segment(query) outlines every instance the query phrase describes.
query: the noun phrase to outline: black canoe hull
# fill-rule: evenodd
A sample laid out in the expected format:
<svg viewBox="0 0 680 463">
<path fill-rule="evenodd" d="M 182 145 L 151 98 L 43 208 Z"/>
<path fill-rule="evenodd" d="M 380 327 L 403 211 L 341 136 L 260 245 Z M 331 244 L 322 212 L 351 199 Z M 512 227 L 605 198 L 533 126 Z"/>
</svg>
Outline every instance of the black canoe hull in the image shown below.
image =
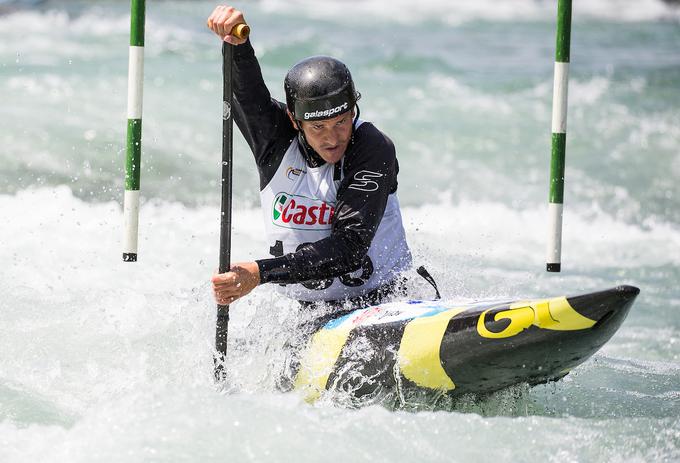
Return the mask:
<svg viewBox="0 0 680 463">
<path fill-rule="evenodd" d="M 397 387 L 440 391 L 454 395 L 468 393 L 487 393 L 520 383 L 537 384 L 559 379 L 591 356 L 614 335 L 626 317 L 640 289 L 630 286 L 620 286 L 608 290 L 571 297 L 521 301 L 495 301 L 461 305 L 447 302 L 417 301 L 386 304 L 359 310 L 337 320 L 331 321 L 311 338 L 294 384 L 311 401 L 317 399 L 324 390 L 340 390 L 358 397 Z"/>
</svg>

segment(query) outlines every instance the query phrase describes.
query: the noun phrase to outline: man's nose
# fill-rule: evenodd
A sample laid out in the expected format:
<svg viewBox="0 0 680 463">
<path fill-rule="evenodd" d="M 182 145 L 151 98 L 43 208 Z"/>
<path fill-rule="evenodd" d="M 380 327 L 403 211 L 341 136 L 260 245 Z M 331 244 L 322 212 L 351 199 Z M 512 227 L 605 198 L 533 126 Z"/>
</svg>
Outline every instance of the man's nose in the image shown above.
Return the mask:
<svg viewBox="0 0 680 463">
<path fill-rule="evenodd" d="M 339 139 L 339 135 L 337 131 L 332 129 L 326 131 L 324 141 L 328 144 L 335 145 Z"/>
<path fill-rule="evenodd" d="M 336 144 L 341 140 L 342 140 L 344 136 L 344 132 L 342 127 L 336 127 L 331 130 L 332 134 L 332 139 L 334 143 L 335 144 Z"/>
</svg>

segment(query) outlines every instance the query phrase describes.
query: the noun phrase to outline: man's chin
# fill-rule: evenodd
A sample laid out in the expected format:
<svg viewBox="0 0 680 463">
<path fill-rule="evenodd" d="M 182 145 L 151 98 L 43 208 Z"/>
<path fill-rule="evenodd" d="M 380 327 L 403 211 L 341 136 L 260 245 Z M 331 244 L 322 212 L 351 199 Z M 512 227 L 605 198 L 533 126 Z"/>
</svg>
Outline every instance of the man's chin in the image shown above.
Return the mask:
<svg viewBox="0 0 680 463">
<path fill-rule="evenodd" d="M 342 155 L 336 155 L 338 156 L 334 156 L 327 161 L 328 162 L 332 164 L 334 164 L 340 161 L 342 157 Z"/>
<path fill-rule="evenodd" d="M 327 162 L 333 164 L 339 162 L 343 156 L 346 149 L 346 146 L 345 149 L 340 148 L 331 150 L 321 150 L 321 154 L 323 159 Z"/>
</svg>

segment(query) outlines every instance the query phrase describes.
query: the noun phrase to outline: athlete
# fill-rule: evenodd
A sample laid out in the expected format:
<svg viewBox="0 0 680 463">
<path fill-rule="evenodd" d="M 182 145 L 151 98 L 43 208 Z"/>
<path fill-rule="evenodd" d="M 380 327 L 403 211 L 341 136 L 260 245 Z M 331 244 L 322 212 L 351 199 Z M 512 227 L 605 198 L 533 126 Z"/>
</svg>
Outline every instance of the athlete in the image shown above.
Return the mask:
<svg viewBox="0 0 680 463">
<path fill-rule="evenodd" d="M 278 291 L 308 307 L 318 303 L 354 308 L 378 303 L 402 290 L 403 280 L 400 274 L 411 266 L 411 256 L 406 240 L 396 193 L 398 166 L 394 146 L 390 139 L 373 125 L 360 119 L 357 102 L 361 96 L 356 90 L 349 70 L 342 62 L 328 56 L 315 56 L 302 60 L 291 68 L 284 80 L 286 105 L 271 98 L 249 39 L 240 39 L 229 34 L 234 26 L 246 22 L 241 12 L 229 6 L 217 6 L 208 19 L 206 25 L 223 40 L 233 45 L 233 81 L 235 120 L 254 155 L 260 177 L 260 193 L 271 257 L 232 265 L 230 271 L 212 276 L 212 285 L 217 304 L 229 304 L 247 294 L 260 284 L 273 283 Z"/>
</svg>

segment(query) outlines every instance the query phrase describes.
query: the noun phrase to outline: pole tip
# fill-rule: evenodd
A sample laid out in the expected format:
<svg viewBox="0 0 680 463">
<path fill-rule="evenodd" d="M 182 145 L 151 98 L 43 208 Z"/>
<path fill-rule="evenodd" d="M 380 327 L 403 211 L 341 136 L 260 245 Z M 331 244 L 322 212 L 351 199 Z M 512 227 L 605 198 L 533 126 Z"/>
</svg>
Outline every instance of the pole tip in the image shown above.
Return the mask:
<svg viewBox="0 0 680 463">
<path fill-rule="evenodd" d="M 561 270 L 561 263 L 547 263 L 546 270 L 549 272 L 560 272 Z"/>
<path fill-rule="evenodd" d="M 136 262 L 137 260 L 137 253 L 123 253 L 123 261 L 126 262 Z"/>
</svg>

